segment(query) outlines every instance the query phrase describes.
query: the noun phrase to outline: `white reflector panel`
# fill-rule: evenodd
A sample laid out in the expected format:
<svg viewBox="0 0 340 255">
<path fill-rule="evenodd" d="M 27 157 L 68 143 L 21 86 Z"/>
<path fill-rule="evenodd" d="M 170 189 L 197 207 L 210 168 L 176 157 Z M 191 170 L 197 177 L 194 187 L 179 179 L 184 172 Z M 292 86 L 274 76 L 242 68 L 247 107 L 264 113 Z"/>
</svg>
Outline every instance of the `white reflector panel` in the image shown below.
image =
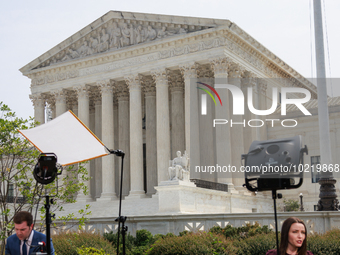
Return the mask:
<svg viewBox="0 0 340 255">
<path fill-rule="evenodd" d="M 51 121 L 34 128 L 26 130 L 19 130 L 20 133 L 27 139 L 42 153 L 52 152 L 56 154 L 58 159 L 58 163 L 64 166 L 73 164 L 108 155 L 107 151 L 104 144 L 70 111 L 68 111 Z"/>
</svg>

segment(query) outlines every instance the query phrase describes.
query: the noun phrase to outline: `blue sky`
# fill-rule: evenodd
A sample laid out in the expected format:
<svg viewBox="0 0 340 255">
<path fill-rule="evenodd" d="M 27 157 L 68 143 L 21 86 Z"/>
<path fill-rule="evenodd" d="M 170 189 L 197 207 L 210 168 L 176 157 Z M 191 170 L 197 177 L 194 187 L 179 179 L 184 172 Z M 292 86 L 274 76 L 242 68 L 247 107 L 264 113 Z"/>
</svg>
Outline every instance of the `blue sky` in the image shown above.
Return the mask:
<svg viewBox="0 0 340 255">
<path fill-rule="evenodd" d="M 22 75 L 19 69 L 84 27 L 111 10 L 163 14 L 224 19 L 228 19 L 235 23 L 301 74 L 306 77 L 315 77 L 315 72 L 312 67 L 315 63 L 313 47 L 314 43 L 311 31 L 311 0 L 287 0 L 283 1 L 263 0 L 199 0 L 195 1 L 187 0 L 177 0 L 165 1 L 145 0 L 141 1 L 131 0 L 120 1 L 112 0 L 85 0 L 79 1 L 67 0 L 50 1 L 42 0 L 18 0 L 14 1 L 0 1 L 0 52 L 1 80 L 0 101 L 4 101 L 21 117 L 26 118 L 33 115 L 33 106 L 29 99 L 30 89 L 30 80 Z M 324 3 L 327 28 L 327 36 L 328 46 L 325 53 L 330 59 L 326 58 L 327 77 L 340 77 L 340 34 L 338 28 L 340 24 L 339 14 L 340 10 L 340 0 L 328 0 Z M 332 86 L 333 96 L 340 96 L 340 90 Z"/>
</svg>

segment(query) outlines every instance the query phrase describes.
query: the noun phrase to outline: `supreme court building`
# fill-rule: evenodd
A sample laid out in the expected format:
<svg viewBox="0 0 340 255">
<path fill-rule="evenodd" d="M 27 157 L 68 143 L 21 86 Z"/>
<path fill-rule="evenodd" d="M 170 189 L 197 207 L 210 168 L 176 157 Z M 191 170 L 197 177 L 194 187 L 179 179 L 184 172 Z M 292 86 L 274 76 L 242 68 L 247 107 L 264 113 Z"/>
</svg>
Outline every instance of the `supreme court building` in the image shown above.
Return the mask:
<svg viewBox="0 0 340 255">
<path fill-rule="evenodd" d="M 34 107 L 35 119 L 42 123 L 71 109 L 103 142 L 109 149 L 119 149 L 125 151 L 123 195 L 125 199 L 123 211 L 128 215 L 150 215 L 160 213 L 202 213 L 261 212 L 272 209 L 272 201 L 269 193 L 254 194 L 243 187 L 244 182 L 243 173 L 217 173 L 210 174 L 194 172 L 192 167 L 189 178 L 227 185 L 227 190 L 196 187 L 193 182 L 186 183 L 169 181 L 169 160 L 176 158 L 176 152 L 186 153 L 192 162 L 204 161 L 211 165 L 221 164 L 241 167 L 241 154 L 247 153 L 252 141 L 274 139 L 301 135 L 310 152 L 305 158 L 305 163 L 313 164 L 320 161 L 317 114 L 317 91 L 315 86 L 234 23 L 228 20 L 110 11 L 19 70 L 31 80 L 31 97 Z M 262 119 L 265 125 L 256 127 L 244 124 L 213 129 L 212 120 L 217 114 L 228 120 L 232 119 L 232 102 L 230 93 L 218 90 L 222 102 L 230 105 L 229 110 L 221 112 L 220 108 L 214 107 L 212 99 L 208 97 L 208 119 L 202 119 L 199 101 L 203 92 L 197 89 L 197 81 L 208 84 L 221 83 L 232 83 L 246 93 L 248 87 L 252 87 L 255 109 L 270 109 L 273 101 L 272 88 L 294 87 L 307 89 L 312 97 L 305 106 L 313 115 L 305 117 L 297 107 L 287 108 L 287 116 L 281 116 L 279 98 L 277 102 L 277 109 L 269 119 L 281 120 L 274 123 L 265 120 L 268 116 L 256 116 L 246 109 L 243 116 L 233 116 L 233 122 L 246 124 L 249 119 Z M 77 196 L 78 204 L 91 203 L 96 216 L 106 217 L 115 213 L 119 191 L 120 159 L 113 156 L 107 156 L 100 159 L 91 160 L 87 167 L 92 178 L 87 184 L 90 190 L 89 196 Z M 296 198 L 301 191 L 304 195 L 305 209 L 311 211 L 318 200 L 319 184 L 315 182 L 317 177 L 312 173 L 306 173 L 304 183 L 300 189 L 285 192 L 287 198 Z M 329 98 L 332 151 L 335 162 L 340 158 L 339 114 L 340 100 L 336 98 Z M 280 124 L 283 118 L 296 120 L 299 124 L 292 129 Z M 176 201 L 180 201 L 180 205 L 168 206 Z M 51 116 L 46 116 L 46 108 L 51 112 Z M 336 183 L 337 192 L 340 186 Z M 290 95 L 296 98 L 300 95 Z"/>
</svg>

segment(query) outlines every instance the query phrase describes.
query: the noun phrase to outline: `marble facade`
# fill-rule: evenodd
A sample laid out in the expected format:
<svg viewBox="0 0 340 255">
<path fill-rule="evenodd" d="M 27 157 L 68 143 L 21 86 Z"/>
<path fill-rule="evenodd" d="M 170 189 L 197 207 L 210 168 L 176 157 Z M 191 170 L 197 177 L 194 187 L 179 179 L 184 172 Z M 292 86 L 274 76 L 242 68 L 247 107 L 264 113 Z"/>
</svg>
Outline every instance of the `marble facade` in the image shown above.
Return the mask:
<svg viewBox="0 0 340 255">
<path fill-rule="evenodd" d="M 198 100 L 198 94 L 193 92 L 192 85 L 198 79 L 222 80 L 238 86 L 243 90 L 248 86 L 253 86 L 256 93 L 255 103 L 259 108 L 264 109 L 271 105 L 271 87 L 300 87 L 310 90 L 313 99 L 317 99 L 317 91 L 315 86 L 235 24 L 227 20 L 110 11 L 98 19 L 25 66 L 19 70 L 31 80 L 31 96 L 36 120 L 45 123 L 45 108 L 51 109 L 53 118 L 70 109 L 101 139 L 108 148 L 122 150 L 126 153 L 124 167 L 123 195 L 125 200 L 146 199 L 158 199 L 156 192 L 158 185 L 168 180 L 169 160 L 175 158 L 177 151 L 186 151 L 193 162 L 200 162 L 200 159 L 222 162 L 226 165 L 231 164 L 240 167 L 240 155 L 247 152 L 252 140 L 264 140 L 281 137 L 283 133 L 289 136 L 289 131 L 278 134 L 280 128 L 272 128 L 267 125 L 260 128 L 218 128 L 207 136 L 200 136 L 198 112 L 198 104 L 190 104 Z M 103 205 L 102 201 L 115 202 L 119 193 L 118 182 L 120 175 L 119 158 L 109 156 L 89 162 L 87 166 L 92 178 L 88 185 L 91 193 L 87 196 L 78 196 L 79 203 L 90 203 Z M 237 201 L 242 201 L 242 195 L 255 197 L 254 193 L 249 195 L 242 186 L 245 181 L 240 173 L 226 175 L 218 173 L 209 177 L 193 173 L 192 177 L 229 184 L 229 195 L 237 193 Z M 224 102 L 229 102 L 232 109 L 231 94 L 227 91 L 218 91 Z M 214 151 L 207 153 L 203 152 L 202 146 L 216 140 Z M 224 112 L 217 109 L 213 114 L 229 119 L 232 112 Z M 159 202 L 147 202 L 152 204 L 154 209 L 149 214 L 158 213 Z M 262 205 L 265 198 L 271 206 L 272 201 L 264 194 L 259 200 Z M 285 79 L 279 82 L 267 83 L 266 78 Z M 233 212 L 251 212 L 251 206 Z M 318 129 L 317 122 L 306 118 L 305 122 L 312 121 L 314 129 Z M 138 211 L 130 210 L 126 214 L 138 216 Z M 229 206 L 217 212 L 232 212 Z M 307 193 L 312 184 L 305 184 L 304 189 Z M 248 111 L 245 118 L 253 118 L 252 114 Z M 297 129 L 296 133 L 303 135 L 304 131 Z M 242 121 L 238 115 L 234 121 Z M 336 146 L 337 154 L 340 149 Z M 268 208 L 268 204 L 262 208 Z"/>
</svg>

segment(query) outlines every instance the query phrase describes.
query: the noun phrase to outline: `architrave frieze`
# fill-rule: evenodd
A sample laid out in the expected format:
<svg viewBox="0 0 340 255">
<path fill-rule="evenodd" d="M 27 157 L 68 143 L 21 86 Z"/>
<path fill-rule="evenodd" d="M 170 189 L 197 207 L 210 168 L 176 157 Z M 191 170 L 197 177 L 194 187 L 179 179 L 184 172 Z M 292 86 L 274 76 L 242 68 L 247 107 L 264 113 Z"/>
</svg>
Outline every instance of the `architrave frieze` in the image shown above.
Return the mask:
<svg viewBox="0 0 340 255">
<path fill-rule="evenodd" d="M 84 76 L 93 74 L 98 73 L 112 71 L 117 69 L 135 65 L 140 64 L 144 64 L 148 62 L 159 60 L 160 58 L 158 53 L 153 53 L 145 56 L 143 56 L 133 57 L 126 60 L 121 60 L 110 63 L 103 64 L 91 67 L 83 68 L 79 69 L 79 76 Z"/>
</svg>

